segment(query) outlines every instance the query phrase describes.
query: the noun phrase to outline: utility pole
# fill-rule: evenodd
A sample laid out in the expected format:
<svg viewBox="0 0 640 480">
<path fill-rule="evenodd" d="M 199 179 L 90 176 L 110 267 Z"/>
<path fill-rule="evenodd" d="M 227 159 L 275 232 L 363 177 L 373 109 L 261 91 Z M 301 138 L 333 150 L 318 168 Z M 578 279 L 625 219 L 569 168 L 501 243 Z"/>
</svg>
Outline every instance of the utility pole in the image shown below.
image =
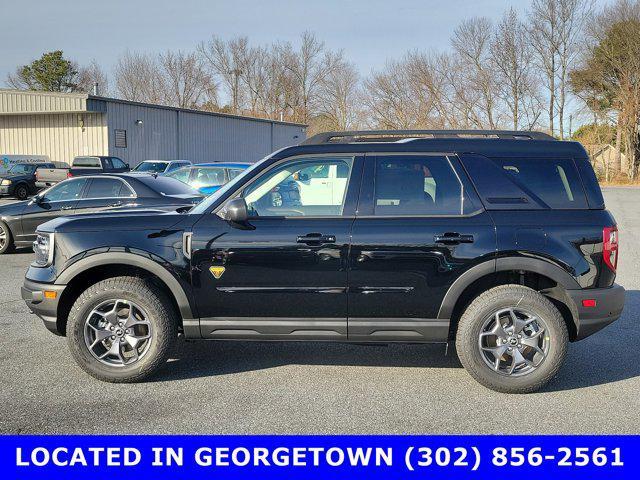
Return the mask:
<svg viewBox="0 0 640 480">
<path fill-rule="evenodd" d="M 569 116 L 569 139 L 571 139 L 572 135 L 572 120 L 573 116 L 571 113 Z"/>
</svg>

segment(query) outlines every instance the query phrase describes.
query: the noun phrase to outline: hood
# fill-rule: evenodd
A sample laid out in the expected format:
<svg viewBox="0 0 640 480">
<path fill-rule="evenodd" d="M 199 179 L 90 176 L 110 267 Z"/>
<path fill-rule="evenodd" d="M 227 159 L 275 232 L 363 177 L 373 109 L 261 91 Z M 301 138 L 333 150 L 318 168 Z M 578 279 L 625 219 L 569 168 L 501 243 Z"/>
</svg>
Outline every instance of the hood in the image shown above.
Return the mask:
<svg viewBox="0 0 640 480">
<path fill-rule="evenodd" d="M 92 232 L 121 230 L 132 231 L 167 229 L 172 228 L 186 219 L 188 215 L 179 213 L 174 210 L 170 211 L 159 209 L 131 209 L 88 214 L 72 215 L 55 219 L 40 225 L 37 230 L 45 232 Z"/>
<path fill-rule="evenodd" d="M 32 177 L 32 175 L 20 174 L 10 174 L 6 173 L 4 174 L 0 174 L 0 180 L 7 179 L 14 181 L 20 180 L 27 179 Z"/>
</svg>

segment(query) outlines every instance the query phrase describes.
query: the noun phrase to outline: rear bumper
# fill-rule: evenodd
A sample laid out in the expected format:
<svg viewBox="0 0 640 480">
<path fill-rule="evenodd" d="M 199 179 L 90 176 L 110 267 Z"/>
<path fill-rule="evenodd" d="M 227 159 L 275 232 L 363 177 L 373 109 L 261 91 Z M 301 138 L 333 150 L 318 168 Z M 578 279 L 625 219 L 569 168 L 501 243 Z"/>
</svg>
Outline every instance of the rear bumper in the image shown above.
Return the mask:
<svg viewBox="0 0 640 480">
<path fill-rule="evenodd" d="M 622 286 L 615 284 L 612 287 L 599 289 L 569 290 L 568 293 L 574 302 L 576 306 L 578 314 L 577 325 L 577 335 L 575 340 L 581 340 L 595 333 L 618 319 L 621 315 L 624 307 L 625 295 L 625 291 Z M 583 307 L 583 300 L 595 300 L 595 307 Z"/>
<path fill-rule="evenodd" d="M 58 285 L 39 283 L 25 279 L 24 285 L 21 289 L 21 295 L 27 306 L 32 312 L 42 319 L 46 328 L 57 335 L 64 335 L 65 332 L 60 332 L 57 327 L 57 310 L 61 295 L 67 285 Z M 55 298 L 45 298 L 45 291 L 50 292 L 55 292 Z"/>
</svg>

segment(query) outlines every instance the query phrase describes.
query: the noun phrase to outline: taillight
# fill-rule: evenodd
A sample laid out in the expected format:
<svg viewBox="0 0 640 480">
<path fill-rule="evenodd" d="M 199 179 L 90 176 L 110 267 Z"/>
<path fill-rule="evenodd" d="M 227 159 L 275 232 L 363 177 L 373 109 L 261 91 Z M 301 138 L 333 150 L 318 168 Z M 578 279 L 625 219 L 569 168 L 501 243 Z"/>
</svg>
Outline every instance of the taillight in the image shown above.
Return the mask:
<svg viewBox="0 0 640 480">
<path fill-rule="evenodd" d="M 72 172 L 68 171 L 66 177 L 67 178 L 72 178 L 73 176 Z"/>
<path fill-rule="evenodd" d="M 603 258 L 606 265 L 614 272 L 616 272 L 618 259 L 618 247 L 619 245 L 618 230 L 616 226 L 606 227 L 603 230 Z"/>
</svg>

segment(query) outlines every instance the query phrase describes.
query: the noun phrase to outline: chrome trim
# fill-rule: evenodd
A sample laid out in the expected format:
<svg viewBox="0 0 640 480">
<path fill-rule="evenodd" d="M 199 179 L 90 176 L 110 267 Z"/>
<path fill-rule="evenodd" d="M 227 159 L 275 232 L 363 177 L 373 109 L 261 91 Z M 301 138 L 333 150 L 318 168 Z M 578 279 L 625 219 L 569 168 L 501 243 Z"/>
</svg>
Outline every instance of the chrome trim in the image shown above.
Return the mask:
<svg viewBox="0 0 640 480">
<path fill-rule="evenodd" d="M 192 237 L 193 233 L 191 232 L 183 232 L 182 241 L 182 250 L 183 254 L 187 259 L 191 259 L 192 249 Z"/>
</svg>

